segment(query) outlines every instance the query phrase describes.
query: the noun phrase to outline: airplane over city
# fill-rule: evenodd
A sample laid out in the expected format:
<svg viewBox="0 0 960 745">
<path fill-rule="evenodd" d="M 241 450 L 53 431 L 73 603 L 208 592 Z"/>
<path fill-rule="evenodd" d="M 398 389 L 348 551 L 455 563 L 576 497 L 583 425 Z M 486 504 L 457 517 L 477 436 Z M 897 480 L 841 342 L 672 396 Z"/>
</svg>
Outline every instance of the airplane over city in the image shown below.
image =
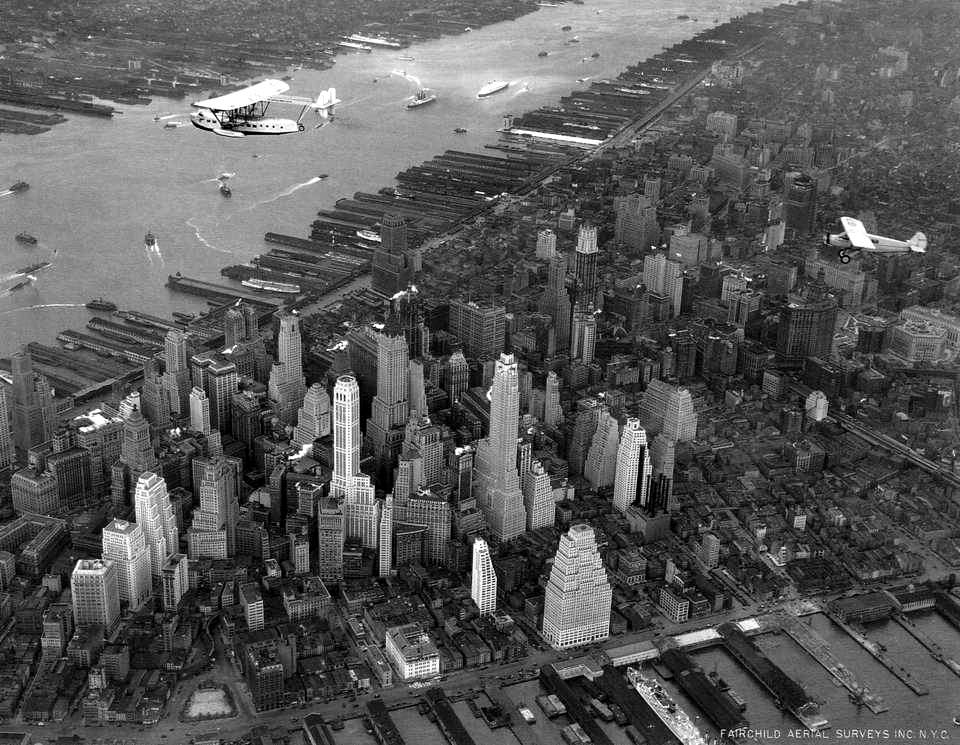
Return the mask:
<svg viewBox="0 0 960 745">
<path fill-rule="evenodd" d="M 867 233 L 862 221 L 844 215 L 840 220 L 845 232 L 838 234 L 828 234 L 827 239 L 827 244 L 840 248 L 839 257 L 842 264 L 850 263 L 851 257 L 847 254 L 848 250 L 885 254 L 890 253 L 925 253 L 927 246 L 926 236 L 921 232 L 916 232 L 907 242 Z"/>
<path fill-rule="evenodd" d="M 276 135 L 303 132 L 305 127 L 301 120 L 307 109 L 314 109 L 321 118 L 332 120 L 335 105 L 342 102 L 336 98 L 336 88 L 330 88 L 320 93 L 316 100 L 302 97 L 284 95 L 290 88 L 284 81 L 269 79 L 243 89 L 214 98 L 192 103 L 199 110 L 191 115 L 191 121 L 195 127 L 228 137 L 242 137 L 246 135 Z M 297 120 L 291 119 L 267 117 L 266 112 L 271 103 L 302 106 Z"/>
</svg>

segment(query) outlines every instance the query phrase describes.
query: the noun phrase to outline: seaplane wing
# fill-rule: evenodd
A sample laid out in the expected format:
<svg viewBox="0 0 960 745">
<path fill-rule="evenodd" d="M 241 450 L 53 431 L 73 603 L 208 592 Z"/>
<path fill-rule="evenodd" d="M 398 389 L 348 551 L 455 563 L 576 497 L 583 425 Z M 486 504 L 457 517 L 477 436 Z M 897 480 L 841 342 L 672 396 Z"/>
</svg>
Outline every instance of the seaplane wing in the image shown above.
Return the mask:
<svg viewBox="0 0 960 745">
<path fill-rule="evenodd" d="M 289 85 L 281 80 L 269 79 L 243 89 L 214 98 L 192 103 L 194 107 L 215 111 L 234 111 L 272 98 L 289 90 Z"/>
<path fill-rule="evenodd" d="M 861 221 L 845 216 L 840 218 L 846 235 L 852 246 L 861 249 L 868 250 L 872 250 L 876 248 L 874 244 Z"/>
</svg>

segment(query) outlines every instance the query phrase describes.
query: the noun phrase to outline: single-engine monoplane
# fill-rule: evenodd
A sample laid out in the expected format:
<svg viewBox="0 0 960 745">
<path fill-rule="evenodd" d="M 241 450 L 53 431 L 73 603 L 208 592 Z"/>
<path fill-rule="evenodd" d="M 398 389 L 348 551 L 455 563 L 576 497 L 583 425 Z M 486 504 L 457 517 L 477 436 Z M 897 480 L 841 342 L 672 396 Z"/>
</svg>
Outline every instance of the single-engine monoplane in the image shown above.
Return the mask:
<svg viewBox="0 0 960 745">
<path fill-rule="evenodd" d="M 844 216 L 840 218 L 844 233 L 826 235 L 826 243 L 840 249 L 839 254 L 840 262 L 846 264 L 852 260 L 848 252 L 859 251 L 881 254 L 904 253 L 926 253 L 927 239 L 923 232 L 916 232 L 912 237 L 905 241 L 877 235 L 869 234 L 861 221 L 850 217 Z"/>
</svg>

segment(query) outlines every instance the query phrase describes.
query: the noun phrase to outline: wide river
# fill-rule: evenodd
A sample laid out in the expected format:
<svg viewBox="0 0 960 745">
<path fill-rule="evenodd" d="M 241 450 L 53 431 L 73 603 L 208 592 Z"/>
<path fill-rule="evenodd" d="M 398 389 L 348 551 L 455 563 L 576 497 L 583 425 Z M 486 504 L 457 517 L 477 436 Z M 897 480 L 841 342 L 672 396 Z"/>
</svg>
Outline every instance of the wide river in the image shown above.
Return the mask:
<svg viewBox="0 0 960 745">
<path fill-rule="evenodd" d="M 0 197 L 0 357 L 29 341 L 51 343 L 64 328 L 82 329 L 89 317 L 84 302 L 99 295 L 124 307 L 164 316 L 175 310 L 205 309 L 202 300 L 170 292 L 164 285 L 168 274 L 175 272 L 218 282 L 223 265 L 245 262 L 265 249 L 262 235 L 269 230 L 306 237 L 316 212 L 357 191 L 374 191 L 391 183 L 395 173 L 450 148 L 477 151 L 494 141 L 504 113 L 520 113 L 550 103 L 593 79 L 614 76 L 622 69 L 716 22 L 775 3 L 759 0 L 588 0 L 585 4 L 544 7 L 525 17 L 405 49 L 341 55 L 332 70 L 292 70 L 291 94 L 312 95 L 334 85 L 343 102 L 332 125 L 316 129 L 309 113 L 304 134 L 236 140 L 202 133 L 190 126 L 165 128 L 167 122 L 187 120 L 188 101 L 204 95 L 199 90 L 184 102 L 156 99 L 150 107 L 129 107 L 111 120 L 75 116 L 41 136 L 3 135 L 0 139 L 0 189 L 20 179 L 32 185 L 28 192 Z M 416 88 L 411 76 L 439 93 L 438 102 L 409 112 L 403 103 Z M 9 291 L 20 280 L 16 270 L 43 259 L 54 262 L 31 285 Z M 512 81 L 507 92 L 478 101 L 475 93 L 492 78 Z M 215 179 L 222 172 L 234 173 L 232 200 L 218 194 Z M 149 229 L 158 237 L 158 253 L 146 252 L 142 238 Z M 38 237 L 38 245 L 26 248 L 14 239 L 21 230 Z M 465 136 L 453 133 L 456 126 L 469 129 Z"/>
</svg>

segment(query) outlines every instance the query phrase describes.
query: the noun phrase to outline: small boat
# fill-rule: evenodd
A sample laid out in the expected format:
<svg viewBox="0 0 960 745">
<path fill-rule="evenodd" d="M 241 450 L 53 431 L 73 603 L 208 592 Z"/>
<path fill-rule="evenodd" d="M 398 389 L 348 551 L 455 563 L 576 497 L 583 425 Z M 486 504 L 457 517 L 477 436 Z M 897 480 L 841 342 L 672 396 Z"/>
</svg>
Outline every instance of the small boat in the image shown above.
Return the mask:
<svg viewBox="0 0 960 745">
<path fill-rule="evenodd" d="M 402 61 L 408 61 L 410 62 L 415 61 L 415 58 L 411 56 L 399 56 L 398 59 Z"/>
<path fill-rule="evenodd" d="M 569 40 L 570 43 L 579 43 L 580 41 L 579 37 L 577 36 L 575 36 L 570 39 Z"/>
<path fill-rule="evenodd" d="M 161 117 L 159 113 L 154 115 L 153 120 L 155 122 L 157 122 L 161 120 Z"/>
<path fill-rule="evenodd" d="M 324 179 L 328 178 L 328 174 L 324 173 L 317 175 L 317 178 L 321 180 L 326 180 Z"/>
<path fill-rule="evenodd" d="M 44 261 L 32 264 L 31 264 L 16 271 L 16 274 L 27 275 L 46 268 L 52 264 L 48 261 Z"/>
<path fill-rule="evenodd" d="M 27 245 L 36 245 L 38 241 L 37 238 L 25 232 L 20 232 L 15 237 L 17 242 Z"/>
<path fill-rule="evenodd" d="M 468 132 L 469 131 L 465 128 L 461 127 L 456 127 L 453 131 L 458 134 L 464 134 Z"/>
<path fill-rule="evenodd" d="M 20 192 L 29 189 L 29 184 L 24 181 L 18 181 L 9 187 L 9 190 L 13 192 Z"/>
<path fill-rule="evenodd" d="M 597 50 L 590 55 L 593 59 L 599 58 L 600 54 Z"/>
<path fill-rule="evenodd" d="M 101 296 L 97 298 L 89 301 L 85 305 L 85 307 L 92 310 L 107 311 L 114 311 L 118 308 L 114 303 L 103 299 Z"/>
<path fill-rule="evenodd" d="M 572 26 L 568 25 L 565 25 L 561 27 L 561 31 L 568 31 L 572 30 Z"/>
<path fill-rule="evenodd" d="M 677 21 L 678 20 L 689 20 L 691 16 L 684 14 L 680 14 L 676 16 Z"/>
<path fill-rule="evenodd" d="M 547 57 L 549 54 L 549 52 L 544 50 L 543 50 L 538 53 L 538 57 Z"/>
<path fill-rule="evenodd" d="M 483 98 L 488 97 L 508 88 L 510 84 L 509 81 L 496 80 L 487 82 L 477 93 L 477 98 Z"/>
<path fill-rule="evenodd" d="M 172 129 L 179 128 L 185 126 L 185 122 L 179 121 L 169 121 L 164 124 L 164 129 Z"/>
<path fill-rule="evenodd" d="M 149 249 L 153 249 L 157 247 L 157 242 L 156 238 L 152 232 L 148 231 L 145 235 L 144 240 L 145 247 Z"/>
<path fill-rule="evenodd" d="M 437 95 L 428 90 L 430 89 L 419 88 L 413 98 L 405 104 L 408 110 L 417 108 L 431 103 L 437 101 Z"/>
<path fill-rule="evenodd" d="M 955 726 L 960 727 L 960 715 L 954 717 L 952 721 Z"/>
<path fill-rule="evenodd" d="M 219 189 L 220 193 L 226 198 L 232 197 L 232 190 L 225 181 L 220 183 Z"/>
<path fill-rule="evenodd" d="M 16 283 L 9 288 L 9 292 L 14 292 L 24 288 L 29 285 L 34 281 L 34 277 L 29 276 L 24 279 Z"/>
</svg>

